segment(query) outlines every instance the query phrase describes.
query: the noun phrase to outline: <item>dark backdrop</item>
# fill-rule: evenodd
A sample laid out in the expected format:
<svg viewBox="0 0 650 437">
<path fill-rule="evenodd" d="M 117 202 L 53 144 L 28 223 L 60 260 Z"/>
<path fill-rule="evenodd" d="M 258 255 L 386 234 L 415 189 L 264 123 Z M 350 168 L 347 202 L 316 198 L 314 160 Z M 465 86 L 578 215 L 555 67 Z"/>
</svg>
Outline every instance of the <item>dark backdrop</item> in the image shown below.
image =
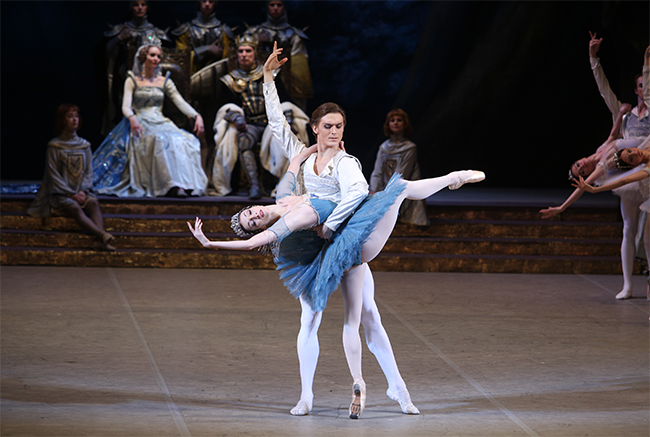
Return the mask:
<svg viewBox="0 0 650 437">
<path fill-rule="evenodd" d="M 309 112 L 324 101 L 336 101 L 349 112 L 345 138 L 347 150 L 360 158 L 369 177 L 378 145 L 383 141 L 382 127 L 386 112 L 397 105 L 410 113 L 424 176 L 433 176 L 460 168 L 479 168 L 489 175 L 483 186 L 501 187 L 548 188 L 567 187 L 565 172 L 572 161 L 591 152 L 607 137 L 612 119 L 596 88 L 588 62 L 589 30 L 604 38 L 600 55 L 611 85 L 621 101 L 634 103 L 633 76 L 641 70 L 643 52 L 649 41 L 649 1 L 507 1 L 503 2 L 373 1 L 310 1 L 286 2 L 290 23 L 306 29 L 315 96 L 308 104 Z M 1 1 L 1 151 L 3 180 L 37 180 L 42 176 L 45 146 L 52 135 L 52 114 L 59 103 L 71 101 L 80 105 L 84 124 L 79 133 L 96 147 L 100 144 L 101 111 L 97 87 L 96 54 L 108 25 L 127 21 L 129 1 Z M 220 0 L 217 7 L 217 17 L 239 30 L 265 20 L 264 2 Z M 197 8 L 194 1 L 151 1 L 149 20 L 157 26 L 165 29 L 192 18 Z"/>
</svg>

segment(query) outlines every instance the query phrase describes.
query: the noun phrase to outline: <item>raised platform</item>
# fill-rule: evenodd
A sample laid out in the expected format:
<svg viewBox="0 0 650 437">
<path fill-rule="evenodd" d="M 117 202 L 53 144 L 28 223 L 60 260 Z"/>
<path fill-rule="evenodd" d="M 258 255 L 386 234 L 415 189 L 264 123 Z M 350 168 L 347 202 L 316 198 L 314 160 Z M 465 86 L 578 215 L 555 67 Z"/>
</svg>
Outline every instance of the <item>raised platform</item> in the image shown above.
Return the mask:
<svg viewBox="0 0 650 437">
<path fill-rule="evenodd" d="M 609 193 L 586 195 L 559 217 L 552 220 L 542 220 L 538 211 L 543 207 L 560 204 L 571 190 L 553 190 L 497 189 L 469 186 L 456 191 L 445 190 L 428 199 L 428 213 L 432 223 L 427 228 L 398 223 L 384 250 L 370 265 L 378 271 L 543 273 L 619 274 L 620 270 L 619 248 L 622 229 L 617 198 Z M 235 239 L 229 225 L 229 216 L 251 203 L 247 198 L 238 196 L 178 199 L 166 198 L 120 198 L 100 196 L 106 229 L 116 236 L 117 253 L 92 251 L 93 237 L 83 233 L 73 220 L 65 217 L 33 218 L 24 213 L 34 194 L 3 194 L 1 200 L 1 262 L 5 265 L 33 265 L 202 268 L 274 269 L 272 259 L 257 252 L 211 251 L 202 248 L 189 232 L 186 223 L 198 215 L 205 221 L 204 229 L 210 238 Z M 255 203 L 271 203 L 273 199 L 267 198 Z"/>
</svg>

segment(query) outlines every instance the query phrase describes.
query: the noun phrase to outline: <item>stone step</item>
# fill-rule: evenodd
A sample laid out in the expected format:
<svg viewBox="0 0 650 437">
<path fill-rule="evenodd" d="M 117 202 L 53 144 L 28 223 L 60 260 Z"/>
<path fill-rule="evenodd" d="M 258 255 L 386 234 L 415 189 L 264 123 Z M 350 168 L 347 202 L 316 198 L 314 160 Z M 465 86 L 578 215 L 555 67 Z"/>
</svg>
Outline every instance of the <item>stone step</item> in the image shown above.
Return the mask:
<svg viewBox="0 0 650 437">
<path fill-rule="evenodd" d="M 103 197 L 101 201 L 102 213 L 107 214 L 167 215 L 230 216 L 251 204 L 248 199 L 233 197 L 217 198 L 213 201 L 208 198 L 192 199 L 180 201 L 171 199 L 121 199 L 110 197 Z M 539 208 L 525 207 L 483 207 L 438 205 L 430 202 L 427 207 L 428 216 L 432 219 L 483 220 L 526 220 L 539 221 L 541 217 Z M 579 208 L 570 208 L 560 216 L 548 221 L 611 222 L 620 221 L 618 209 L 581 207 Z M 25 213 L 33 197 L 8 197 L 4 195 L 0 206 L 0 213 Z M 272 199 L 266 198 L 255 202 L 263 205 L 272 203 Z"/>
<path fill-rule="evenodd" d="M 615 256 L 619 253 L 620 241 L 615 239 L 605 240 L 521 238 L 472 238 L 418 237 L 391 237 L 383 249 L 388 253 L 417 254 L 512 254 L 527 255 L 574 256 L 598 254 L 604 256 Z M 5 230 L 0 233 L 0 245 L 14 247 L 38 247 L 86 249 L 92 249 L 94 238 L 90 235 L 78 232 L 26 230 Z M 175 249 L 190 250 L 203 250 L 198 241 L 187 232 L 144 232 L 140 233 L 116 232 L 114 245 L 120 250 L 137 248 L 157 250 Z M 215 240 L 234 240 L 238 239 L 233 233 L 207 233 L 208 238 Z"/>
<path fill-rule="evenodd" d="M 607 239 L 620 239 L 623 224 L 616 222 L 541 221 L 434 219 L 428 228 L 397 223 L 391 237 L 409 236 L 432 237 L 447 237 L 462 238 L 466 237 L 519 238 Z M 187 221 L 194 222 L 195 215 L 150 215 L 132 214 L 128 215 L 104 214 L 104 225 L 108 232 L 187 232 Z M 1 217 L 1 229 L 21 229 L 63 231 L 81 230 L 73 219 L 66 217 L 51 217 L 40 219 L 17 213 L 3 213 Z M 231 233 L 229 216 L 203 216 L 204 231 L 215 233 Z"/>
<path fill-rule="evenodd" d="M 610 207 L 576 207 L 551 220 L 540 220 L 539 206 L 505 206 L 428 203 L 431 226 L 422 227 L 398 223 L 383 251 L 372 263 L 374 270 L 419 271 L 620 274 L 619 250 L 622 227 L 617 208 Z M 204 222 L 204 230 L 211 239 L 236 239 L 230 227 L 230 216 L 250 203 L 248 199 L 234 196 L 225 198 L 155 199 L 122 199 L 111 197 L 101 198 L 106 230 L 115 235 L 116 253 L 92 251 L 94 237 L 84 233 L 72 218 L 58 216 L 41 219 L 32 218 L 25 213 L 34 195 L 4 195 L 0 204 L 0 259 L 3 265 L 44 265 L 137 267 L 274 269 L 272 258 L 256 252 L 212 251 L 202 248 L 189 232 L 186 221 L 193 222 L 197 214 Z M 272 199 L 263 199 L 260 204 L 272 203 Z"/>
<path fill-rule="evenodd" d="M 272 258 L 257 252 L 221 251 L 163 250 L 126 249 L 115 252 L 100 252 L 90 250 L 34 247 L 26 249 L 6 246 L 0 254 L 0 262 L 4 265 L 41 265 L 64 266 L 109 267 L 197 268 L 275 269 Z M 373 270 L 380 271 L 447 272 L 502 273 L 609 274 L 620 274 L 620 258 L 616 256 L 565 257 L 521 255 L 487 255 L 413 254 L 397 254 L 382 252 L 370 265 Z"/>
</svg>

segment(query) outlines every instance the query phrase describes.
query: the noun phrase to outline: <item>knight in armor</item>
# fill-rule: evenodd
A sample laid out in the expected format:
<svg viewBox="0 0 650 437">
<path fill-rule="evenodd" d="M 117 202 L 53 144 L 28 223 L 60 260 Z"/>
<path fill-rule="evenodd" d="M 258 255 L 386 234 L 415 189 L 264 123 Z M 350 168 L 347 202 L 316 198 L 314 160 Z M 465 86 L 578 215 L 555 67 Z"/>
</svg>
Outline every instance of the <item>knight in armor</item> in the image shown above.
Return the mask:
<svg viewBox="0 0 650 437">
<path fill-rule="evenodd" d="M 231 193 L 231 178 L 233 170 L 238 159 L 245 172 L 250 187 L 248 195 L 250 199 L 259 199 L 263 194 L 258 167 L 257 151 L 259 147 L 259 164 L 275 178 L 274 185 L 284 173 L 289 163 L 282 149 L 266 128 L 268 123 L 265 108 L 263 89 L 263 69 L 258 54 L 259 43 L 256 34 L 241 34 L 235 40 L 235 49 L 231 57 L 232 65 L 230 72 L 220 78 L 221 88 L 217 90 L 218 99 L 227 103 L 220 107 L 215 120 L 214 127 L 215 152 L 212 167 L 211 183 L 216 195 L 223 196 Z M 289 102 L 283 102 L 283 110 L 293 130 L 306 141 L 308 137 L 306 129 L 309 119 L 300 108 Z"/>
<path fill-rule="evenodd" d="M 213 0 L 199 0 L 198 5 L 198 10 L 194 19 L 181 25 L 170 33 L 176 38 L 176 46 L 177 50 L 189 52 L 190 74 L 201 77 L 192 79 L 192 83 L 198 83 L 205 86 L 193 86 L 191 92 L 192 104 L 197 106 L 205 121 L 206 135 L 201 138 L 202 148 L 202 164 L 207 172 L 210 165 L 208 157 L 213 155 L 215 145 L 213 139 L 214 133 L 212 129 L 217 109 L 212 89 L 219 76 L 227 71 L 227 58 L 232 47 L 234 36 L 232 29 L 216 17 L 215 10 L 217 1 Z"/>
<path fill-rule="evenodd" d="M 292 26 L 288 23 L 287 15 L 283 1 L 267 1 L 267 20 L 259 25 L 248 28 L 245 33 L 257 35 L 261 48 L 261 55 L 264 59 L 272 53 L 273 43 L 277 42 L 278 47 L 283 49 L 283 53 L 287 54 L 288 60 L 280 73 L 280 78 L 292 101 L 305 112 L 307 99 L 313 97 L 313 87 L 308 62 L 308 55 L 305 42 L 308 38 L 303 29 Z"/>
<path fill-rule="evenodd" d="M 133 66 L 133 59 L 138 48 L 147 42 L 155 40 L 167 45 L 171 43 L 167 35 L 166 31 L 158 28 L 148 21 L 149 3 L 144 0 L 130 2 L 130 20 L 124 23 L 113 26 L 103 34 L 108 40 L 106 44 L 107 94 L 107 104 L 104 115 L 102 130 L 102 134 L 107 134 L 122 118 L 121 110 L 122 94 L 127 73 Z"/>
<path fill-rule="evenodd" d="M 182 50 L 188 50 L 192 52 L 191 65 L 191 72 L 193 73 L 210 64 L 227 57 L 234 38 L 232 29 L 217 18 L 215 12 L 216 0 L 199 0 L 198 5 L 199 10 L 194 19 L 181 25 L 170 33 L 176 38 L 176 48 Z"/>
</svg>

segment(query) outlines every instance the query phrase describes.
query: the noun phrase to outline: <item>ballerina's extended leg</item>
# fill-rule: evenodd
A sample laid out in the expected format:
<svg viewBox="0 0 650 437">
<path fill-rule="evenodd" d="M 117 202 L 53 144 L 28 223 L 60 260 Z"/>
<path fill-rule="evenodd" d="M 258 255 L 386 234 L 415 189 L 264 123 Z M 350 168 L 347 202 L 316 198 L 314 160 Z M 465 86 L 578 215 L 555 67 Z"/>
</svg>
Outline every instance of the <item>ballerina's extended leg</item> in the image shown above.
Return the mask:
<svg viewBox="0 0 650 437">
<path fill-rule="evenodd" d="M 424 179 L 413 181 L 406 181 L 406 186 L 404 190 L 396 199 L 383 216 L 378 222 L 374 229 L 362 247 L 362 262 L 369 262 L 376 257 L 383 248 L 395 225 L 399 213 L 399 209 L 403 200 L 407 198 L 411 200 L 423 200 L 438 192 L 446 187 L 453 189 L 457 189 L 465 183 L 479 182 L 485 179 L 485 173 L 478 171 L 466 170 L 464 171 L 456 171 L 441 177 Z"/>
</svg>

